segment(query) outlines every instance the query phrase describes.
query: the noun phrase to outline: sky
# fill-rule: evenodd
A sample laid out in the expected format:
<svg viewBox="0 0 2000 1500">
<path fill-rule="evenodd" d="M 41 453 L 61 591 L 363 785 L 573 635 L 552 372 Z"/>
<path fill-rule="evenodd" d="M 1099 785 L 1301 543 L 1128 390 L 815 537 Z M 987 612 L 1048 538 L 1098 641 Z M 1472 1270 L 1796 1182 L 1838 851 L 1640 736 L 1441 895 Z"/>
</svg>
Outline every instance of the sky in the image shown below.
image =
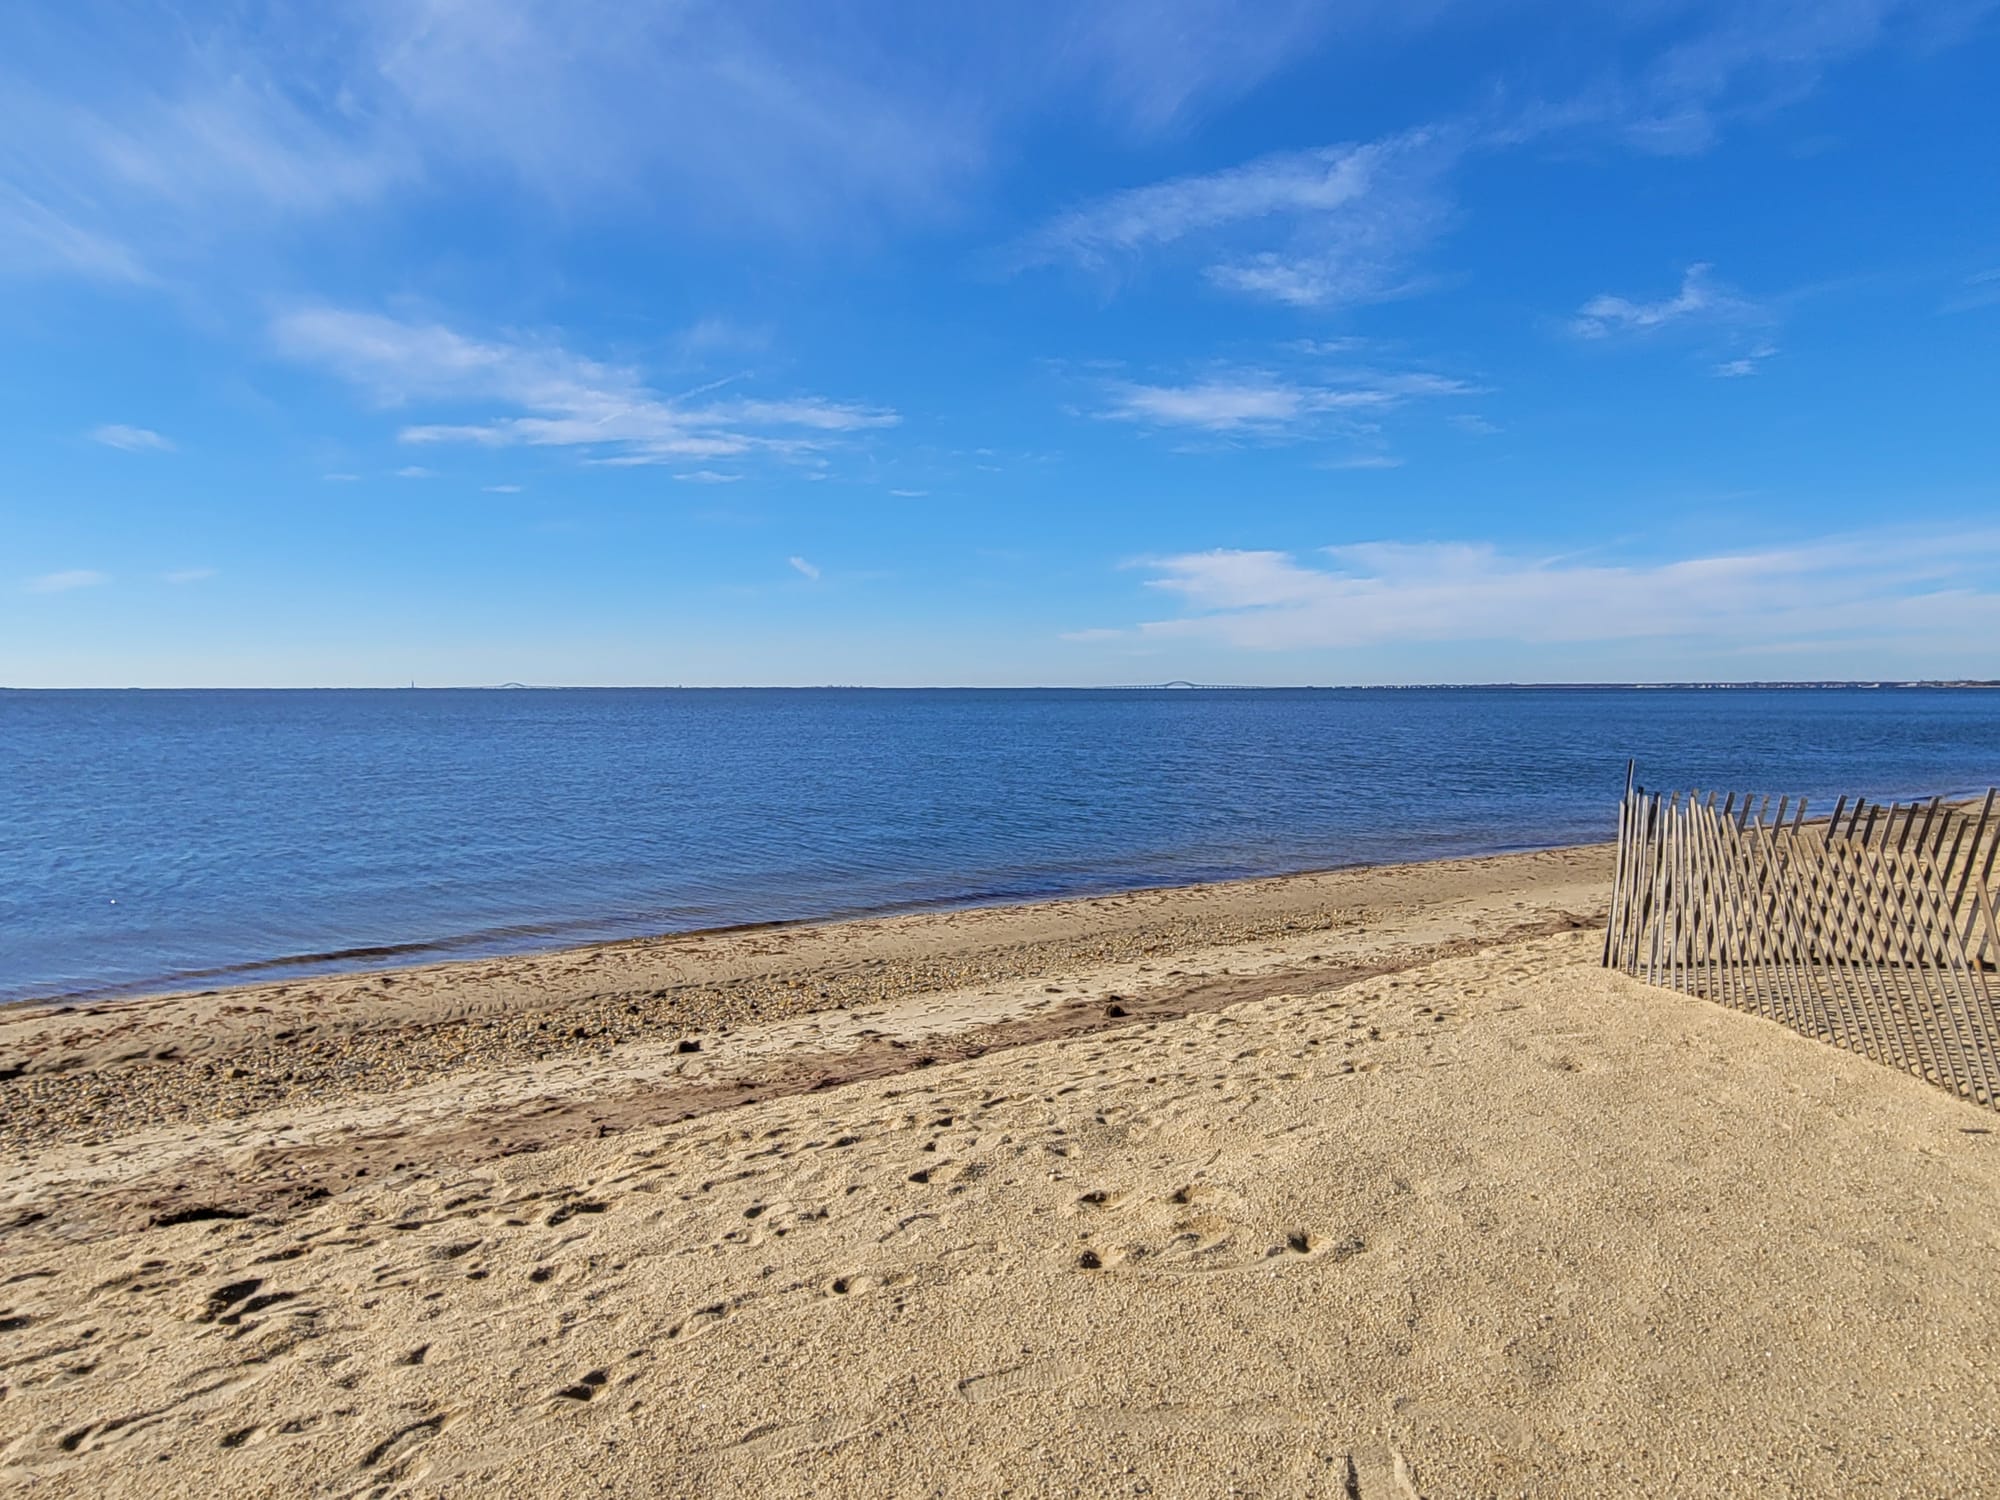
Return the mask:
<svg viewBox="0 0 2000 1500">
<path fill-rule="evenodd" d="M 1359 683 L 2000 676 L 2000 0 L 1571 0 L 1071 0 L 952 5 L 886 0 L 332 0 L 320 5 L 24 0 L 0 13 L 0 685 Z"/>
</svg>

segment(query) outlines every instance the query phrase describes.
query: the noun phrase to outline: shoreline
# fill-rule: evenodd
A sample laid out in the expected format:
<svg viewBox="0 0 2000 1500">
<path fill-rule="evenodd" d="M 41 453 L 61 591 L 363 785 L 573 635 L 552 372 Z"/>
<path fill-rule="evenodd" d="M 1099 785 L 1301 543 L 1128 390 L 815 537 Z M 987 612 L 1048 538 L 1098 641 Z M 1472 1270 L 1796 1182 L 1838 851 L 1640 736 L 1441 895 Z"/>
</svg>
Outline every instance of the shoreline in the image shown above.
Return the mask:
<svg viewBox="0 0 2000 1500">
<path fill-rule="evenodd" d="M 451 950 L 481 942 L 491 933 L 471 933 L 462 937 L 365 946 L 178 973 L 120 986 L 0 1001 L 0 1022 L 25 1009 L 88 1015 L 107 1007 L 207 998 L 322 981 L 353 981 L 423 975 L 433 970 L 496 962 L 580 960 L 600 952 L 751 935 L 990 911 L 1030 911 L 1137 896 L 1200 892 L 1494 860 L 1595 849 L 1615 849 L 1615 840 L 1505 846 L 1405 860 L 1370 861 L 1221 877 L 1207 880 L 1088 886 L 1055 894 L 1019 897 L 945 897 L 795 917 L 647 931 L 549 946 L 510 947 L 458 954 Z M 405 964 L 318 966 L 352 958 L 401 954 L 435 953 Z M 249 976 L 232 983 L 196 985 L 196 981 L 234 976 Z"/>
<path fill-rule="evenodd" d="M 57 992 L 0 999 L 0 1019 L 22 1009 L 90 1010 L 100 1006 L 133 1004 L 314 981 L 416 973 L 448 965 L 544 958 L 761 931 L 779 931 L 919 916 L 1047 906 L 1144 894 L 1234 886 L 1554 852 L 1615 844 L 1615 839 L 1549 843 L 1530 839 L 1399 859 L 1259 870 L 1190 881 L 1172 878 L 1083 881 L 1051 892 L 1014 896 L 997 887 L 967 894 L 935 896 L 683 928 L 663 928 L 596 917 L 514 923 L 442 937 L 358 944 L 325 951 L 296 953 Z M 1977 802 L 1987 790 L 1983 787 L 1899 794 L 1868 801 L 1919 802 L 1936 798 L 1953 807 Z M 604 928 L 607 934 L 562 941 L 564 933 L 583 933 Z M 366 963 L 369 959 L 405 956 L 404 962 Z M 1826 821 L 1823 812 L 1806 820 L 1814 824 Z"/>
<path fill-rule="evenodd" d="M 400 973 L 452 964 L 576 954 L 598 949 L 937 914 L 1053 905 L 1147 893 L 1180 891 L 1594 847 L 1605 840 L 1580 843 L 1506 843 L 1411 858 L 1263 870 L 1189 881 L 1176 879 L 1088 882 L 1045 893 L 1015 896 L 994 890 L 834 909 L 799 916 L 749 920 L 684 928 L 650 928 L 545 945 L 532 940 L 611 925 L 603 918 L 581 918 L 549 923 L 518 923 L 439 938 L 365 944 L 167 973 L 156 978 L 0 1000 L 0 1017 L 19 1006 L 82 1010 L 102 1005 L 146 1002 L 303 981 Z M 369 965 L 358 960 L 409 955 L 409 962 Z M 516 936 L 520 944 L 488 942 Z"/>
<path fill-rule="evenodd" d="M 749 1027 L 972 993 L 991 994 L 1151 955 L 1324 935 L 1331 939 L 1428 911 L 1478 914 L 1448 936 L 1509 929 L 1531 919 L 1498 903 L 1498 892 L 1531 896 L 1543 921 L 1559 906 L 1597 914 L 1607 892 L 1612 845 L 1596 844 L 1524 853 L 1343 869 L 1029 903 L 927 911 L 835 922 L 760 925 L 200 991 L 182 991 L 76 1006 L 31 1004 L 0 1008 L 0 1139 L 51 1143 L 123 1128 L 249 1115 L 295 1099 L 348 1098 L 411 1086 L 446 1073 L 533 1066 L 554 1056 L 583 1053 L 603 1058 Z"/>
<path fill-rule="evenodd" d="M 2000 1338 L 1979 1289 L 2000 1278 L 2000 1249 L 1962 1231 L 2000 1212 L 2000 1143 L 1982 1113 L 1928 1085 L 1750 1015 L 1638 984 L 1598 965 L 1612 852 L 1590 847 L 703 936 L 0 1017 L 0 1482 L 58 1496 L 457 1493 L 769 1494 L 1541 1494 L 1984 1493 L 2000 1482 L 1989 1416 L 2000 1394 Z"/>
</svg>

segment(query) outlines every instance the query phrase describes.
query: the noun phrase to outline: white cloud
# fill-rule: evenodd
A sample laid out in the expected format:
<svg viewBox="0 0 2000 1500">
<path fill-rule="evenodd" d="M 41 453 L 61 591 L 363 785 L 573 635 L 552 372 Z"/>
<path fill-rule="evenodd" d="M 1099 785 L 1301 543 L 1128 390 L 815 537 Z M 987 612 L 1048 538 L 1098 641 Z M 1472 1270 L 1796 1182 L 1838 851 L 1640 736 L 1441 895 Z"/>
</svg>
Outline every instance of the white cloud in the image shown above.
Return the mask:
<svg viewBox="0 0 2000 1500">
<path fill-rule="evenodd" d="M 485 199 L 512 189 L 578 223 L 609 218 L 755 234 L 870 236 L 883 222 L 948 217 L 973 181 L 1018 156 L 1006 143 L 1048 123 L 1157 140 L 1336 44 L 1343 60 L 1367 62 L 1413 36 L 1475 16 L 1467 0 L 1350 0 L 1025 0 L 1009 6 L 774 3 L 738 7 L 690 0 L 356 0 L 341 6 L 281 6 L 262 0 L 204 9 L 73 0 L 36 9 L 9 30 L 0 76 L 11 148 L 0 147 L 0 272 L 66 273 L 125 283 L 172 282 L 192 263 L 345 214 L 439 200 L 472 184 Z M 1313 307 L 1370 301 L 1408 291 L 1423 250 L 1454 218 L 1448 179 L 1461 149 L 1507 148 L 1558 131 L 1608 133 L 1646 150 L 1700 150 L 1731 116 L 1767 111 L 1804 95 L 1829 67 L 1890 40 L 1952 41 L 1991 0 L 1925 6 L 1913 0 L 1752 0 L 1726 7 L 1656 0 L 1612 7 L 1577 52 L 1639 61 L 1596 70 L 1597 83 L 1496 124 L 1497 109 L 1473 110 L 1456 145 L 1437 129 L 1259 158 L 1228 169 L 1133 189 L 1063 216 L 1019 248 L 1030 261 L 1127 262 L 1151 247 L 1196 240 L 1212 283 L 1246 295 Z M 718 321 L 688 330 L 688 350 L 726 345 L 735 335 Z"/>
<path fill-rule="evenodd" d="M 208 580 L 217 576 L 217 570 L 211 567 L 196 567 L 169 571 L 161 575 L 163 581 L 175 585 L 186 585 Z"/>
<path fill-rule="evenodd" d="M 1687 337 L 1707 346 L 1712 360 L 1708 373 L 1719 378 L 1742 378 L 1757 374 L 1763 362 L 1777 353 L 1777 347 L 1760 333 L 1776 320 L 1769 309 L 1716 282 L 1710 264 L 1698 263 L 1688 267 L 1676 294 L 1656 301 L 1640 301 L 1605 293 L 1587 300 L 1569 325 L 1573 335 L 1592 342 L 1661 337 Z"/>
<path fill-rule="evenodd" d="M 112 283 L 145 284 L 155 279 L 135 251 L 105 233 L 85 228 L 16 184 L 0 181 L 0 273 L 21 274 L 56 272 Z"/>
<path fill-rule="evenodd" d="M 43 593 L 56 593 L 101 585 L 109 582 L 109 575 L 99 571 L 86 569 L 74 569 L 45 574 L 29 580 L 26 586 L 30 592 Z"/>
<path fill-rule="evenodd" d="M 821 227 L 877 212 L 929 212 L 990 161 L 995 137 L 1027 116 L 1074 112 L 1079 101 L 1135 138 L 1170 130 L 1195 108 L 1240 94 L 1288 63 L 1330 23 L 1318 0 L 1029 0 L 1001 7 L 872 5 L 635 5 L 616 0 L 420 0 L 374 6 L 367 48 L 351 64 L 364 77 L 378 68 L 386 106 L 429 151 L 496 165 L 553 198 L 652 196 L 685 214 L 733 216 L 769 228 Z"/>
<path fill-rule="evenodd" d="M 396 470 L 396 477 L 413 480 L 422 480 L 436 477 L 436 471 L 427 467 L 415 465 L 409 465 Z"/>
<path fill-rule="evenodd" d="M 738 473 L 729 473 L 706 469 L 676 473 L 674 479 L 681 482 L 705 484 L 728 484 L 740 481 L 744 476 Z"/>
<path fill-rule="evenodd" d="M 930 492 L 925 489 L 903 488 L 891 488 L 888 493 L 893 496 L 901 498 L 920 498 L 927 497 Z"/>
<path fill-rule="evenodd" d="M 281 349 L 297 359 L 329 368 L 384 405 L 487 403 L 513 411 L 472 422 L 412 424 L 401 429 L 401 440 L 415 444 L 466 443 L 498 447 L 522 445 L 577 447 L 595 462 L 623 466 L 738 457 L 759 452 L 781 456 L 803 454 L 843 437 L 897 424 L 896 412 L 813 397 L 703 401 L 664 396 L 649 388 L 636 370 L 573 354 L 552 340 L 475 339 L 445 327 L 329 308 L 303 308 L 278 318 L 273 333 Z"/>
<path fill-rule="evenodd" d="M 105 424 L 92 429 L 88 435 L 94 442 L 128 452 L 153 451 L 173 451 L 176 445 L 154 430 L 122 424 Z"/>
<path fill-rule="evenodd" d="M 321 475 L 322 482 L 337 483 L 352 483 L 359 482 L 362 477 L 358 474 L 343 472 L 334 472 Z"/>
<path fill-rule="evenodd" d="M 1015 247 L 1009 259 L 1015 270 L 1063 262 L 1101 271 L 1186 240 L 1204 252 L 1206 278 L 1225 289 L 1298 306 L 1323 307 L 1381 300 L 1409 290 L 1412 258 L 1440 233 L 1451 217 L 1442 182 L 1463 148 L 1447 131 L 1419 130 L 1371 143 L 1337 145 L 1267 156 L 1218 172 L 1177 178 L 1117 193 L 1055 218 Z M 1277 246 L 1248 253 L 1232 248 L 1247 228 Z"/>
<path fill-rule="evenodd" d="M 1572 323 L 1572 331 L 1583 338 L 1604 338 L 1621 334 L 1644 333 L 1688 320 L 1726 314 L 1741 303 L 1714 288 L 1710 264 L 1698 263 L 1687 268 L 1677 294 L 1655 302 L 1640 302 L 1609 294 L 1600 294 L 1585 303 Z"/>
<path fill-rule="evenodd" d="M 1988 7 L 1991 0 L 1972 0 L 1965 5 L 1929 6 L 1907 0 L 1836 0 L 1832 3 L 1792 4 L 1785 0 L 1748 0 L 1719 8 L 1712 24 L 1698 26 L 1686 39 L 1651 56 L 1631 83 L 1618 89 L 1604 102 L 1612 125 L 1638 148 L 1672 155 L 1700 151 L 1713 145 L 1729 117 L 1762 115 L 1806 97 L 1829 69 L 1894 37 L 1937 27 L 1930 41 L 1943 40 L 1954 16 L 1967 23 Z M 1633 19 L 1643 26 L 1648 7 L 1637 7 Z"/>
<path fill-rule="evenodd" d="M 808 579 L 815 580 L 821 578 L 821 571 L 817 566 L 801 556 L 793 555 L 787 559 L 789 566 Z"/>
<path fill-rule="evenodd" d="M 1093 4 L 1061 3 L 1036 16 L 1025 7 L 1026 24 L 1046 29 L 1055 43 L 1054 59 L 1096 80 L 1108 113 L 1136 133 L 1167 129 L 1201 103 L 1239 93 L 1308 51 L 1318 34 L 1336 26 L 1351 30 L 1357 22 L 1394 21 L 1395 15 L 1368 15 L 1356 8 L 1327 6 L 1318 0 L 1271 0 L 1251 6 L 1239 0 L 1099 0 Z"/>
<path fill-rule="evenodd" d="M 1764 362 L 1778 352 L 1776 346 L 1764 342 L 1741 354 L 1718 362 L 1711 367 L 1710 373 L 1719 378 L 1744 378 L 1754 375 L 1760 371 Z"/>
<path fill-rule="evenodd" d="M 1478 388 L 1454 378 L 1421 371 L 1361 370 L 1287 375 L 1257 370 L 1227 370 L 1209 378 L 1182 384 L 1108 383 L 1102 417 L 1158 427 L 1189 427 L 1213 432 L 1278 437 L 1302 437 L 1321 430 L 1352 431 L 1358 418 L 1388 411 L 1414 399 L 1478 395 Z"/>
<path fill-rule="evenodd" d="M 1458 216 L 1451 180 L 1469 156 L 1515 150 L 1552 137 L 1613 136 L 1646 151 L 1694 151 L 1712 144 L 1727 116 L 1768 111 L 1804 96 L 1829 66 L 1919 26 L 1927 12 L 1909 0 L 1846 0 L 1823 6 L 1752 0 L 1705 15 L 1692 3 L 1670 0 L 1612 13 L 1605 56 L 1626 50 L 1642 59 L 1633 71 L 1610 70 L 1576 94 L 1509 110 L 1492 105 L 1385 138 L 1261 156 L 1227 168 L 1129 188 L 1072 208 L 1013 245 L 1003 259 L 1011 270 L 1065 263 L 1104 273 L 1185 245 L 1210 283 L 1228 291 L 1308 309 L 1382 301 L 1424 288 L 1423 254 L 1451 228 Z M 1449 3 L 1406 7 L 1405 25 L 1438 21 L 1469 8 Z M 1601 321 L 1611 327 L 1648 307 L 1608 297 Z M 1676 45 L 1657 46 L 1664 16 L 1689 12 Z M 1351 32 L 1368 12 L 1356 9 L 1339 18 Z M 1994 0 L 1967 0 L 1966 15 L 1987 9 Z"/>
<path fill-rule="evenodd" d="M 488 493 L 509 495 L 521 493 L 524 488 L 519 484 L 496 484 L 483 487 L 484 492 Z"/>
<path fill-rule="evenodd" d="M 1164 425 L 1186 425 L 1215 430 L 1230 430 L 1247 426 L 1284 427 L 1312 408 L 1310 394 L 1299 388 L 1274 382 L 1217 381 L 1175 387 L 1130 385 L 1114 388 L 1111 403 L 1104 414 L 1113 418 Z"/>
<path fill-rule="evenodd" d="M 134 282 L 199 254 L 349 209 L 475 181 L 483 195 L 510 185 L 575 217 L 606 213 L 770 231 L 852 234 L 887 216 L 935 216 L 992 158 L 999 133 L 1035 115 L 1097 113 L 1137 138 L 1173 128 L 1193 108 L 1234 97 L 1289 61 L 1328 21 L 1313 0 L 1032 0 L 1016 6 L 628 3 L 624 0 L 358 0 L 339 6 L 282 6 L 258 0 L 183 15 L 180 6 L 71 0 L 10 25 L 0 75 L 14 150 L 0 149 L 0 270 L 59 271 Z"/>
<path fill-rule="evenodd" d="M 219 22 L 197 27 L 164 8 L 154 10 L 81 1 L 9 32 L 10 55 L 0 62 L 0 95 L 8 99 L 9 133 L 35 150 L 0 154 L 0 271 L 69 273 L 122 283 L 160 280 L 160 265 L 229 243 L 247 225 L 274 225 L 375 197 L 389 182 L 410 177 L 415 164 L 395 132 L 373 128 L 360 104 L 366 88 L 318 96 L 306 61 L 332 38 L 285 36 L 286 27 Z"/>
<path fill-rule="evenodd" d="M 1581 642 L 1663 637 L 1720 638 L 1770 643 L 1860 630 L 1993 630 L 2000 627 L 2000 594 L 1990 581 L 2000 561 L 2000 531 L 1853 535 L 1816 539 L 1793 547 L 1695 556 L 1665 562 L 1624 564 L 1510 554 L 1490 544 L 1374 543 L 1329 546 L 1307 561 L 1285 552 L 1220 549 L 1144 560 L 1149 586 L 1181 604 L 1183 614 L 1134 626 L 1128 637 L 1209 640 L 1251 650 L 1332 649 L 1418 641 Z"/>
</svg>

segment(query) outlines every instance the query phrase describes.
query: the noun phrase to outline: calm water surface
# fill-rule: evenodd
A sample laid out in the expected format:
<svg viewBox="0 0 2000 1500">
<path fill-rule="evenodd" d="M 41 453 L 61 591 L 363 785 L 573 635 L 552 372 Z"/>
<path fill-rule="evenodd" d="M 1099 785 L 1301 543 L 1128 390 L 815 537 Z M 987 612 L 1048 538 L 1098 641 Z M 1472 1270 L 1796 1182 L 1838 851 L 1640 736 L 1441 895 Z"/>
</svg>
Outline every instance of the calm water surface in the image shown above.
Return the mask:
<svg viewBox="0 0 2000 1500">
<path fill-rule="evenodd" d="M 1236 691 L 1226 692 L 742 690 L 0 692 L 0 1000 L 111 994 L 523 949 L 667 930 L 982 902 L 1607 838 L 1627 754 L 1638 752 L 1647 782 L 1889 797 L 1966 790 L 2000 779 L 2000 691 Z"/>
</svg>

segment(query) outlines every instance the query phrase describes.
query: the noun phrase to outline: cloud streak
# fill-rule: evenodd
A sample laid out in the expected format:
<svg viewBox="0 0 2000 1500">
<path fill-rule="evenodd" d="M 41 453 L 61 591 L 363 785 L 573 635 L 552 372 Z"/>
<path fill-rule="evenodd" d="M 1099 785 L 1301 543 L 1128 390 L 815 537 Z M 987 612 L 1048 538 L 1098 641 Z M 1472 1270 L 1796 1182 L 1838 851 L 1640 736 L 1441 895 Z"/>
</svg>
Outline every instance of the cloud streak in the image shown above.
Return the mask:
<svg viewBox="0 0 2000 1500">
<path fill-rule="evenodd" d="M 1481 395 L 1481 389 L 1460 379 L 1424 371 L 1341 370 L 1285 375 L 1257 369 L 1226 369 L 1204 378 L 1177 384 L 1118 381 L 1106 383 L 1100 417 L 1161 429 L 1182 428 L 1229 436 L 1290 440 L 1371 431 L 1379 416 L 1415 400 Z"/>
<path fill-rule="evenodd" d="M 1451 217 L 1442 187 L 1463 146 L 1450 132 L 1419 130 L 1373 143 L 1346 144 L 1265 156 L 1224 171 L 1181 177 L 1115 194 L 1060 215 L 1016 245 L 1005 261 L 1014 271 L 1067 263 L 1091 271 L 1113 271 L 1150 252 L 1185 244 L 1194 247 L 1209 282 L 1226 290 L 1301 307 L 1323 307 L 1381 300 L 1408 290 L 1410 259 L 1440 233 Z M 1278 244 L 1249 253 L 1235 248 L 1246 230 Z"/>
<path fill-rule="evenodd" d="M 1992 581 L 2000 560 L 2000 530 L 1971 533 L 1890 533 L 1829 537 L 1786 548 L 1699 555 L 1665 562 L 1622 564 L 1511 554 L 1491 545 L 1383 542 L 1329 546 L 1304 559 L 1281 551 L 1218 549 L 1142 560 L 1148 587 L 1176 602 L 1181 613 L 1114 632 L 1114 638 L 1205 641 L 1250 651 L 1335 650 L 1408 642 L 1515 642 L 1537 644 L 1666 638 L 1755 641 L 1774 647 L 1789 639 L 1840 637 L 1860 630 L 1987 631 L 2000 628 L 2000 595 Z"/>
<path fill-rule="evenodd" d="M 252 0 L 182 15 L 180 7 L 74 0 L 11 24 L 0 76 L 11 138 L 35 148 L 0 149 L 0 270 L 142 283 L 252 236 L 293 232 L 340 212 L 473 186 L 484 195 L 506 188 L 575 217 L 614 215 L 766 234 L 844 236 L 886 220 L 938 217 L 989 164 L 1000 132 L 1031 118 L 1084 111 L 1138 141 L 1175 128 L 1193 109 L 1239 95 L 1288 63 L 1329 24 L 1326 9 L 1307 0 L 1026 0 L 1013 7 L 902 6 L 890 0 L 836 8 L 801 0 L 742 7 L 697 0 L 362 0 L 325 8 Z"/>
<path fill-rule="evenodd" d="M 297 360 L 331 370 L 384 406 L 485 405 L 505 412 L 467 421 L 416 423 L 401 428 L 400 440 L 417 445 L 462 443 L 490 447 L 538 446 L 575 449 L 597 464 L 632 466 L 768 454 L 783 458 L 817 451 L 855 435 L 898 424 L 898 413 L 809 395 L 782 399 L 692 400 L 662 395 L 648 386 L 636 370 L 573 354 L 552 340 L 477 339 L 438 324 L 413 323 L 367 313 L 320 307 L 296 309 L 277 320 L 273 331 L 279 349 Z"/>
<path fill-rule="evenodd" d="M 1612 38 L 1629 33 L 1642 60 L 1630 70 L 1611 70 L 1548 102 L 1482 107 L 1379 139 L 1260 156 L 1223 169 L 1132 187 L 1074 206 L 1014 243 L 1000 259 L 1010 272 L 1067 264 L 1101 276 L 1124 274 L 1150 257 L 1187 256 L 1218 290 L 1301 308 L 1337 308 L 1387 300 L 1425 289 L 1425 256 L 1459 219 L 1454 180 L 1467 162 L 1554 139 L 1616 141 L 1648 153 L 1689 153 L 1712 146 L 1728 118 L 1769 112 L 1808 95 L 1828 69 L 1887 40 L 1919 29 L 1925 17 L 1911 0 L 1847 0 L 1819 7 L 1755 0 L 1711 13 L 1696 4 L 1669 2 L 1606 15 Z M 1676 301 L 1644 305 L 1606 296 L 1602 312 L 1579 317 L 1611 328 L 1652 311 L 1677 317 Z M 1665 19 L 1678 25 L 1682 39 L 1664 47 L 1651 43 Z M 1682 295 L 1697 299 L 1714 294 L 1697 279 Z M 1994 0 L 1967 0 L 1966 17 L 1989 9 Z M 1416 19 L 1437 20 L 1460 8 L 1443 5 Z"/>
<path fill-rule="evenodd" d="M 1693 323 L 1738 322 L 1760 319 L 1766 315 L 1757 305 L 1716 285 L 1709 263 L 1697 263 L 1686 269 L 1679 290 L 1670 297 L 1646 303 L 1611 294 L 1599 294 L 1583 304 L 1570 327 L 1579 338 L 1596 339 L 1642 335 L 1675 326 Z"/>
<path fill-rule="evenodd" d="M 92 429 L 88 435 L 92 441 L 108 447 L 130 452 L 174 452 L 175 444 L 157 432 L 149 429 L 121 424 L 105 424 Z"/>
<path fill-rule="evenodd" d="M 1651 302 L 1605 293 L 1587 300 L 1569 324 L 1571 333 L 1582 340 L 1608 342 L 1635 341 L 1659 337 L 1692 336 L 1707 342 L 1717 356 L 1708 373 L 1719 378 L 1743 378 L 1756 374 L 1766 360 L 1778 353 L 1777 346 L 1760 332 L 1776 320 L 1768 308 L 1718 284 L 1708 263 L 1696 263 L 1688 268 L 1676 293 Z"/>
<path fill-rule="evenodd" d="M 88 569 L 73 569 L 48 573 L 31 579 L 25 584 L 29 592 L 44 594 L 62 593 L 102 585 L 109 581 L 109 575 L 100 571 Z"/>
<path fill-rule="evenodd" d="M 1966 26 L 1991 7 L 1991 0 L 1969 0 L 1963 5 L 1927 7 L 1912 0 L 1837 0 L 1821 4 L 1795 5 L 1782 0 L 1751 0 L 1720 8 L 1714 19 L 1651 57 L 1631 78 L 1599 93 L 1596 100 L 1614 131 L 1639 149 L 1664 154 L 1686 154 L 1709 149 L 1732 118 L 1763 116 L 1809 96 L 1829 70 L 1892 39 L 1909 36 L 1921 45 L 1944 40 L 1954 24 Z M 1633 19 L 1643 26 L 1648 8 L 1639 7 Z"/>
</svg>

